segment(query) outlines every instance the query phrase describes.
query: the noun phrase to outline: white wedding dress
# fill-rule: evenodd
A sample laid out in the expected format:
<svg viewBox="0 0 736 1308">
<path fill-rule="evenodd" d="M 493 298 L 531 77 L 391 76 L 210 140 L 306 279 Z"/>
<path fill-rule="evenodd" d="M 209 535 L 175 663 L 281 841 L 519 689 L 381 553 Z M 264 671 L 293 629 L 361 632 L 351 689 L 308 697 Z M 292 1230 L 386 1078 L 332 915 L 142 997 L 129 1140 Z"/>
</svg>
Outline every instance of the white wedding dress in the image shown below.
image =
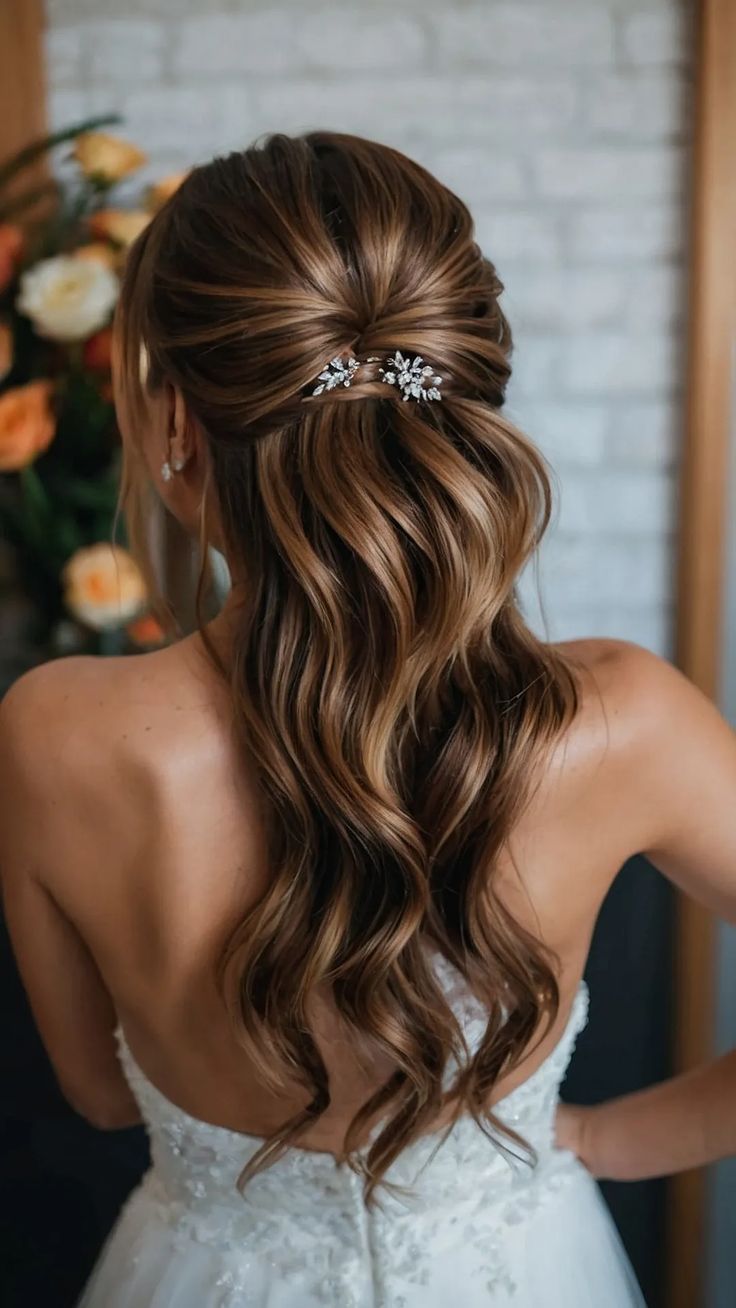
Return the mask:
<svg viewBox="0 0 736 1308">
<path fill-rule="evenodd" d="M 644 1302 L 612 1221 L 592 1177 L 571 1153 L 553 1148 L 553 1123 L 560 1085 L 587 1014 L 588 993 L 582 982 L 559 1044 L 531 1076 L 496 1105 L 495 1112 L 537 1150 L 537 1165 L 499 1150 L 469 1117 L 461 1118 L 441 1144 L 442 1131 L 422 1138 L 407 1148 L 386 1174 L 390 1181 L 413 1189 L 406 1197 L 378 1188 L 379 1209 L 365 1207 L 360 1177 L 328 1153 L 293 1149 L 237 1192 L 236 1178 L 261 1139 L 197 1120 L 166 1099 L 136 1065 L 120 1028 L 118 1035 L 123 1068 L 141 1108 L 151 1138 L 153 1165 L 127 1202 L 84 1291 L 79 1308 L 455 1308 L 642 1308 Z M 435 964 L 472 1048 L 485 1030 L 485 1012 L 454 968 L 437 954 Z"/>
</svg>

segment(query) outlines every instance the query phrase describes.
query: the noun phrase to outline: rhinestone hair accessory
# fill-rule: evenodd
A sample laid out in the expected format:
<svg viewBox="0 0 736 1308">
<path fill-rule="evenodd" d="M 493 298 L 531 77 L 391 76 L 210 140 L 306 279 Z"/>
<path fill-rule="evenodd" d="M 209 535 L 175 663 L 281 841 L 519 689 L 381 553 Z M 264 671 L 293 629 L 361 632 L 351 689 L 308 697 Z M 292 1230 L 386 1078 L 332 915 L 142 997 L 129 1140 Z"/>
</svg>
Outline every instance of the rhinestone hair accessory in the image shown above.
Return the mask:
<svg viewBox="0 0 736 1308">
<path fill-rule="evenodd" d="M 399 350 L 384 360 L 386 366 L 379 368 L 380 379 L 388 385 L 395 386 L 401 391 L 403 400 L 415 399 L 429 402 L 442 399 L 440 387 L 443 378 L 420 356 L 405 357 Z M 352 355 L 345 361 L 339 356 L 332 359 L 319 375 L 317 386 L 311 391 L 312 396 L 318 396 L 339 386 L 349 387 L 362 364 Z M 366 363 L 380 363 L 382 359 L 377 356 L 367 358 Z"/>
<path fill-rule="evenodd" d="M 312 392 L 312 396 L 317 396 L 326 391 L 330 391 L 341 385 L 345 387 L 350 386 L 354 376 L 360 365 L 358 360 L 351 355 L 345 363 L 339 356 L 332 359 L 319 375 L 318 384 Z"/>
<path fill-rule="evenodd" d="M 433 368 L 425 363 L 421 356 L 417 356 L 412 359 L 406 358 L 397 350 L 394 355 L 390 356 L 386 361 L 389 367 L 379 369 L 383 381 L 390 385 L 396 385 L 402 393 L 403 400 L 418 399 L 425 401 L 442 400 L 440 388 L 442 377 L 436 374 Z"/>
</svg>

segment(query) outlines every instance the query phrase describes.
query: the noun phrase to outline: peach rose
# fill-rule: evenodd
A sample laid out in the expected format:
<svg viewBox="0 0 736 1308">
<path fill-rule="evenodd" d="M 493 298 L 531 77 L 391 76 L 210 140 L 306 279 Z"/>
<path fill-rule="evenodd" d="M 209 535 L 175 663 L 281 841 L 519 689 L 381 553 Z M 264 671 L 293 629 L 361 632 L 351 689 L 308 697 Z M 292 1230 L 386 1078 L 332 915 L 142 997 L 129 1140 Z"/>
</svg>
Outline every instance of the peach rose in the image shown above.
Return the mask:
<svg viewBox="0 0 736 1308">
<path fill-rule="evenodd" d="M 107 630 L 125 626 L 147 605 L 148 599 L 144 578 L 129 552 L 119 546 L 101 542 L 97 544 L 77 550 L 67 563 L 62 574 L 65 604 L 72 615 L 80 622 L 96 631 Z"/>
<path fill-rule="evenodd" d="M 76 248 L 72 253 L 74 258 L 99 262 L 115 272 L 118 266 L 118 258 L 115 250 L 108 243 L 101 242 L 91 242 Z"/>
<path fill-rule="evenodd" d="M 86 176 L 107 183 L 118 181 L 137 169 L 146 162 L 147 156 L 134 145 L 122 139 L 103 132 L 89 132 L 78 135 L 71 152 Z"/>
<path fill-rule="evenodd" d="M 0 291 L 4 290 L 11 280 L 15 272 L 23 247 L 23 235 L 21 229 L 14 224 L 8 223 L 0 223 Z"/>
<path fill-rule="evenodd" d="M 150 221 L 151 215 L 141 210 L 126 210 L 107 209 L 98 211 L 90 216 L 89 223 L 90 230 L 95 237 L 109 239 L 119 246 L 127 249 Z"/>
<path fill-rule="evenodd" d="M 15 472 L 33 462 L 51 443 L 57 426 L 51 406 L 52 384 L 48 381 L 35 381 L 9 390 L 0 396 L 0 472 Z"/>
<path fill-rule="evenodd" d="M 178 189 L 188 175 L 190 170 L 186 170 L 165 176 L 149 187 L 146 198 L 148 207 L 154 211 L 161 207 Z"/>
<path fill-rule="evenodd" d="M 0 383 L 12 368 L 14 358 L 14 343 L 12 330 L 7 322 L 0 321 Z"/>
<path fill-rule="evenodd" d="M 153 647 L 161 645 L 166 642 L 166 635 L 160 623 L 153 613 L 147 613 L 126 627 L 126 634 L 134 644 L 141 647 Z"/>
</svg>

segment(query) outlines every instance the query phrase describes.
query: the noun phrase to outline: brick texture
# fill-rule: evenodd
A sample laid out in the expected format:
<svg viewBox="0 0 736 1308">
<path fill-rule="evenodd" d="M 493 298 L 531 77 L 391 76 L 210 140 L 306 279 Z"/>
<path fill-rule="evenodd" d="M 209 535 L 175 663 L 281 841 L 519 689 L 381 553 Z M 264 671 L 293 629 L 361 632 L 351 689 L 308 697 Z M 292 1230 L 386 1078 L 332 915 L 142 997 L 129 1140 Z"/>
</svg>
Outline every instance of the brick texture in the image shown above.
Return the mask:
<svg viewBox="0 0 736 1308">
<path fill-rule="evenodd" d="M 537 440 L 555 471 L 556 514 L 538 563 L 544 611 L 538 608 L 532 568 L 523 579 L 522 594 L 533 622 L 554 638 L 588 634 L 617 635 L 671 653 L 673 560 L 682 400 L 683 271 L 692 65 L 692 0 L 458 0 L 404 0 L 401 6 L 381 0 L 360 7 L 308 0 L 208 0 L 129 0 L 122 17 L 118 0 L 48 0 L 47 56 L 52 124 L 59 127 L 93 112 L 120 111 L 126 133 L 141 142 L 151 155 L 146 178 L 243 146 L 268 130 L 298 131 L 323 125 L 371 136 L 406 150 L 462 195 L 474 212 L 480 242 L 499 268 L 516 341 L 510 415 Z"/>
</svg>

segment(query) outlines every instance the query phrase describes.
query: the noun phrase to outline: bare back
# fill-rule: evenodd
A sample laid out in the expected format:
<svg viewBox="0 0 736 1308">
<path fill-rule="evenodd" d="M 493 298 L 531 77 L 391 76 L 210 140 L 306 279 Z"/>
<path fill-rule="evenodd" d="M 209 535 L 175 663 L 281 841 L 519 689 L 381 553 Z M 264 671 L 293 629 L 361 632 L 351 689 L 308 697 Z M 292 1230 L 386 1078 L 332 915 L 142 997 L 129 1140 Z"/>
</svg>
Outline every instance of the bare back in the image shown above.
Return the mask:
<svg viewBox="0 0 736 1308">
<path fill-rule="evenodd" d="M 166 1096 L 196 1117 L 255 1135 L 267 1135 L 307 1101 L 301 1090 L 279 1098 L 270 1093 L 236 1040 L 214 982 L 214 963 L 235 924 L 261 894 L 269 877 L 256 788 L 234 739 L 228 691 L 210 665 L 196 636 L 166 650 L 126 660 L 71 660 L 40 676 L 35 691 L 45 729 L 46 817 L 30 840 L 28 859 L 41 865 L 44 889 L 87 947 L 140 1066 Z M 498 1099 L 528 1077 L 560 1038 L 582 972 L 598 910 L 616 872 L 629 855 L 644 847 L 647 828 L 639 778 L 631 770 L 636 727 L 637 691 L 631 689 L 632 658 L 654 659 L 617 642 L 580 641 L 563 647 L 580 665 L 582 699 L 578 718 L 550 755 L 541 782 L 507 846 L 498 875 L 505 898 L 520 922 L 559 958 L 560 1012 L 552 1030 L 495 1089 Z M 367 1068 L 342 1030 L 328 994 L 314 998 L 313 1019 L 330 1077 L 332 1105 L 300 1141 L 304 1147 L 339 1152 L 351 1116 L 392 1069 L 376 1062 Z"/>
</svg>

